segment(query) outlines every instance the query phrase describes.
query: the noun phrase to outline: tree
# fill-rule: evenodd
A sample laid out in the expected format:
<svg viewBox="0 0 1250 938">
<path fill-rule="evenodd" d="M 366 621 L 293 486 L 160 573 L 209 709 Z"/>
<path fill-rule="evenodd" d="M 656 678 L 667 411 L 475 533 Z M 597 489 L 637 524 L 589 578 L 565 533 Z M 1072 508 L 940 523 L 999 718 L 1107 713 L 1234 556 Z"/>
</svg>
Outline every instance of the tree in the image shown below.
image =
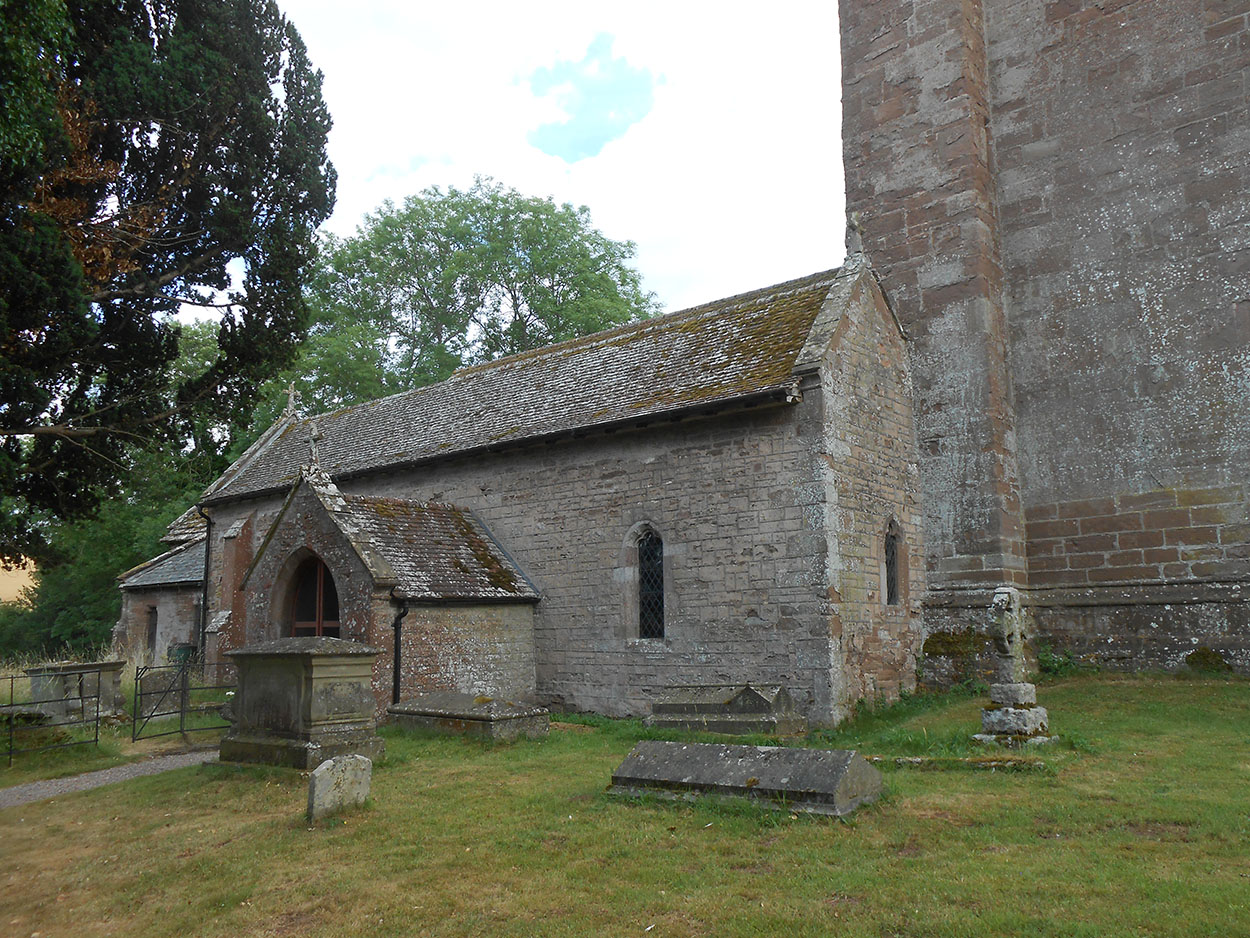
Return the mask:
<svg viewBox="0 0 1250 938">
<path fill-rule="evenodd" d="M 652 295 L 641 290 L 639 274 L 629 264 L 636 246 L 610 239 L 593 227 L 588 209 L 523 195 L 492 180 L 479 178 L 469 190 L 430 188 L 397 206 L 387 201 L 348 238 L 327 237 L 307 291 L 314 322 L 294 370 L 270 386 L 268 416 L 275 414 L 285 381 L 294 378 L 309 409 L 325 410 L 394 393 L 443 379 L 459 367 L 550 344 L 653 314 L 657 307 Z"/>
<path fill-rule="evenodd" d="M 92 654 L 107 642 L 120 611 L 121 597 L 116 580 L 117 574 L 168 549 L 160 540 L 170 522 L 184 511 L 225 467 L 224 444 L 242 428 L 197 418 L 186 436 L 151 440 L 127 452 L 128 469 L 117 494 L 105 501 L 91 517 L 49 525 L 47 538 L 26 604 L 0 604 L 0 657 L 62 653 Z M 206 321 L 181 327 L 179 356 L 170 369 L 182 381 L 202 375 L 217 358 L 217 332 L 215 323 Z"/>
<path fill-rule="evenodd" d="M 334 174 L 324 151 L 330 119 L 301 39 L 271 0 L 71 0 L 61 21 L 57 0 L 38 0 L 26 16 L 13 0 L 1 0 L 7 36 L 0 44 L 0 65 L 16 67 L 21 104 L 0 109 L 0 451 L 0 558 L 43 550 L 42 520 L 83 518 L 120 487 L 135 447 L 176 438 L 198 419 L 244 420 L 261 381 L 290 363 L 307 323 L 301 275 L 315 253 L 314 231 L 332 209 Z M 179 377 L 170 371 L 178 352 L 179 328 L 167 315 L 188 304 L 213 307 L 220 313 L 215 359 L 203 372 Z"/>
</svg>

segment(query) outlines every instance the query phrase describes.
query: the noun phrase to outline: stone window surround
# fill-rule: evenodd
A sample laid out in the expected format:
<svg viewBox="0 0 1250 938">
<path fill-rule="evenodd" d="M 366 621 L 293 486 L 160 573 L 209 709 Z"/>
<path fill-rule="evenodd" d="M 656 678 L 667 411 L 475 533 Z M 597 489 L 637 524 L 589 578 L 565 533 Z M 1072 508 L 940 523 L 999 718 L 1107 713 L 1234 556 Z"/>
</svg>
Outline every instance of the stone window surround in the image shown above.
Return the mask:
<svg viewBox="0 0 1250 938">
<path fill-rule="evenodd" d="M 622 613 L 618 628 L 618 636 L 629 644 L 650 648 L 664 648 L 668 646 L 671 623 L 670 612 L 673 608 L 671 564 L 673 552 L 670 548 L 669 540 L 656 522 L 647 518 L 632 525 L 625 534 L 618 562 L 616 579 L 622 586 Z M 639 542 L 646 533 L 654 534 L 663 544 L 662 563 L 664 619 L 664 638 L 644 638 L 639 635 L 640 623 L 639 565 L 638 546 Z"/>
<path fill-rule="evenodd" d="M 907 608 L 908 598 L 908 543 L 902 528 L 895 516 L 891 515 L 882 527 L 878 542 L 881 552 L 879 568 L 880 574 L 880 585 L 879 603 L 888 612 L 901 612 Z M 889 602 L 890 588 L 886 558 L 888 540 L 895 538 L 895 564 L 893 573 L 895 578 L 895 602 Z"/>
</svg>

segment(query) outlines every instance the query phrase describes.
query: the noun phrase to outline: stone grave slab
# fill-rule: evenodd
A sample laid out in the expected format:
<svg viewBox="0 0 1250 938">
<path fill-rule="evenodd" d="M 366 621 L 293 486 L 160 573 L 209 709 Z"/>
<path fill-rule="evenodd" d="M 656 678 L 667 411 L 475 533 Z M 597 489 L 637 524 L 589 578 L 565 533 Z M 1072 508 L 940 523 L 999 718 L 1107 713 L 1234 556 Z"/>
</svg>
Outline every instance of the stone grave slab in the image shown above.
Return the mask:
<svg viewBox="0 0 1250 938">
<path fill-rule="evenodd" d="M 774 735 L 792 735 L 806 732 L 806 722 L 796 711 L 793 700 L 781 684 L 718 684 L 675 686 L 666 688 L 652 706 L 651 724 L 658 727 L 731 734 L 760 733 Z"/>
<path fill-rule="evenodd" d="M 308 820 L 313 821 L 348 808 L 362 805 L 369 796 L 371 784 L 372 760 L 356 753 L 327 759 L 314 769 L 310 776 L 307 812 Z"/>
<path fill-rule="evenodd" d="M 437 691 L 413 697 L 389 707 L 388 714 L 398 726 L 431 731 L 452 735 L 474 736 L 498 740 L 545 737 L 549 731 L 549 712 L 544 708 L 524 702 L 450 691 Z"/>
<path fill-rule="evenodd" d="M 769 806 L 793 811 L 842 816 L 879 797 L 882 786 L 882 774 L 855 751 L 669 742 L 648 740 L 640 741 L 612 775 L 611 794 L 635 796 L 650 794 L 673 798 L 688 798 L 704 794 L 755 799 Z"/>
</svg>

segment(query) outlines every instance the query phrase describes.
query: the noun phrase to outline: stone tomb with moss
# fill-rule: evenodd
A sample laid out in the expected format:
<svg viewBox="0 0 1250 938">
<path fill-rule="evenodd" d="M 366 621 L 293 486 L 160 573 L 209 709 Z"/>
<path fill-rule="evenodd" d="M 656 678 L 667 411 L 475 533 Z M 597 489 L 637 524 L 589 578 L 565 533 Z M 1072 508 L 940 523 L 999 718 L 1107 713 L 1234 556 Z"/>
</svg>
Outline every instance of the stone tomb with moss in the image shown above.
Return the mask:
<svg viewBox="0 0 1250 938">
<path fill-rule="evenodd" d="M 221 742 L 221 761 L 272 764 L 311 770 L 332 757 L 355 754 L 375 760 L 384 756 L 385 744 L 376 733 L 375 707 L 371 690 L 372 666 L 379 650 L 358 643 L 325 637 L 291 637 L 261 643 L 230 653 L 238 673 L 238 687 L 231 711 L 232 727 Z"/>
</svg>

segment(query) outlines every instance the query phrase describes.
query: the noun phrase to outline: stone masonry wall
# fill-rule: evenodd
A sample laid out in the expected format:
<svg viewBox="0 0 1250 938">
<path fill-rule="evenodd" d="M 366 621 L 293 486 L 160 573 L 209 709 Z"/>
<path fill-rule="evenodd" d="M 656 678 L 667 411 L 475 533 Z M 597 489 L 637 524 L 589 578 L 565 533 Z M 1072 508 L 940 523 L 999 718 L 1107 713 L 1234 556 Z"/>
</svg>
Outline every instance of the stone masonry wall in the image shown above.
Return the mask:
<svg viewBox="0 0 1250 938">
<path fill-rule="evenodd" d="M 442 462 L 401 473 L 339 482 L 344 490 L 454 503 L 472 509 L 537 586 L 543 598 L 535 610 L 535 655 L 538 698 L 557 706 L 617 715 L 646 713 L 662 687 L 677 684 L 764 681 L 785 683 L 814 721 L 829 723 L 833 713 L 828 627 L 823 592 L 825 561 L 822 482 L 816 469 L 821 413 L 820 394 L 808 394 L 800 404 L 504 452 L 485 458 Z M 629 535 L 644 520 L 663 536 L 665 563 L 665 638 L 661 641 L 640 639 L 630 615 Z"/>
<path fill-rule="evenodd" d="M 532 699 L 535 690 L 534 607 L 527 602 L 488 605 L 413 605 L 402 621 L 401 656 L 401 700 L 417 693 L 444 690 L 494 697 Z M 389 674 L 393 644 L 387 643 L 384 659 Z M 380 645 L 388 637 L 379 635 L 377 640 Z"/>
<path fill-rule="evenodd" d="M 166 656 L 171 645 L 180 642 L 196 642 L 198 638 L 199 612 L 203 590 L 197 585 L 122 591 L 122 606 L 118 624 L 114 631 L 114 648 L 116 653 L 127 660 L 142 665 L 158 665 L 166 663 Z M 148 617 L 150 608 L 156 608 L 157 628 L 155 649 L 150 652 L 148 646 Z"/>
<path fill-rule="evenodd" d="M 930 589 L 955 589 L 1025 582 L 1023 531 L 1003 301 L 997 193 L 993 183 L 986 75 L 987 63 L 981 0 L 843 0 L 839 5 L 842 36 L 844 158 L 848 211 L 859 214 L 864 248 L 911 340 Z"/>
<path fill-rule="evenodd" d="M 339 602 L 340 638 L 368 644 L 374 641 L 374 585 L 371 575 L 352 547 L 307 487 L 302 487 L 291 503 L 271 539 L 255 552 L 258 557 L 248 577 L 246 590 L 229 598 L 236 609 L 245 609 L 245 622 L 233 623 L 244 644 L 275 639 L 288 633 L 295 572 L 301 562 L 313 554 L 322 559 L 333 579 Z M 277 513 L 276 503 L 256 513 L 253 529 L 258 539 L 266 536 Z"/>
<path fill-rule="evenodd" d="M 849 0 L 842 5 L 848 207 L 862 213 L 863 241 L 916 345 L 915 367 L 931 589 L 927 629 L 949 643 L 969 642 L 980 625 L 979 598 L 942 596 L 978 575 L 978 561 L 962 559 L 986 530 L 984 506 L 999 492 L 1008 515 L 1014 500 L 1027 516 L 1027 533 L 1003 522 L 1004 539 L 1024 533 L 1028 593 L 1038 640 L 1123 666 L 1173 666 L 1199 644 L 1242 667 L 1246 642 L 1246 468 L 1250 463 L 1250 8 L 1227 0 Z M 1013 417 L 995 438 L 995 384 L 1002 373 Z M 985 464 L 998 438 L 1019 469 Z M 983 347 L 998 348 L 1006 347 L 1004 371 L 984 366 Z M 995 305 L 1009 326 L 999 335 Z"/>
<path fill-rule="evenodd" d="M 994 135 L 999 187 L 1025 502 L 1031 509 L 1086 500 L 1128 511 L 1168 508 L 1169 495 L 1245 484 L 1250 458 L 1250 8 L 1228 0 L 1064 0 L 1048 3 L 996 0 L 986 21 L 991 38 Z"/>
<path fill-rule="evenodd" d="M 1114 667 L 1178 667 L 1198 648 L 1250 672 L 1247 596 L 1236 584 L 1250 584 L 1250 495 L 1246 485 L 1250 454 L 1250 9 L 1226 0 L 1065 0 L 1044 4 L 996 0 L 986 23 L 991 40 L 993 112 L 1023 483 L 1035 628 L 1038 641 Z"/>
<path fill-rule="evenodd" d="M 831 596 L 838 598 L 830 617 L 836 659 L 841 656 L 848 700 L 896 697 L 901 691 L 914 689 L 921 639 L 921 602 L 926 588 L 911 382 L 905 343 L 881 294 L 865 278 L 843 316 L 826 359 L 824 388 L 832 521 L 827 526 L 837 545 L 829 551 Z M 884 550 L 886 531 L 893 518 L 904 537 L 899 557 L 900 603 L 887 606 Z"/>
</svg>

